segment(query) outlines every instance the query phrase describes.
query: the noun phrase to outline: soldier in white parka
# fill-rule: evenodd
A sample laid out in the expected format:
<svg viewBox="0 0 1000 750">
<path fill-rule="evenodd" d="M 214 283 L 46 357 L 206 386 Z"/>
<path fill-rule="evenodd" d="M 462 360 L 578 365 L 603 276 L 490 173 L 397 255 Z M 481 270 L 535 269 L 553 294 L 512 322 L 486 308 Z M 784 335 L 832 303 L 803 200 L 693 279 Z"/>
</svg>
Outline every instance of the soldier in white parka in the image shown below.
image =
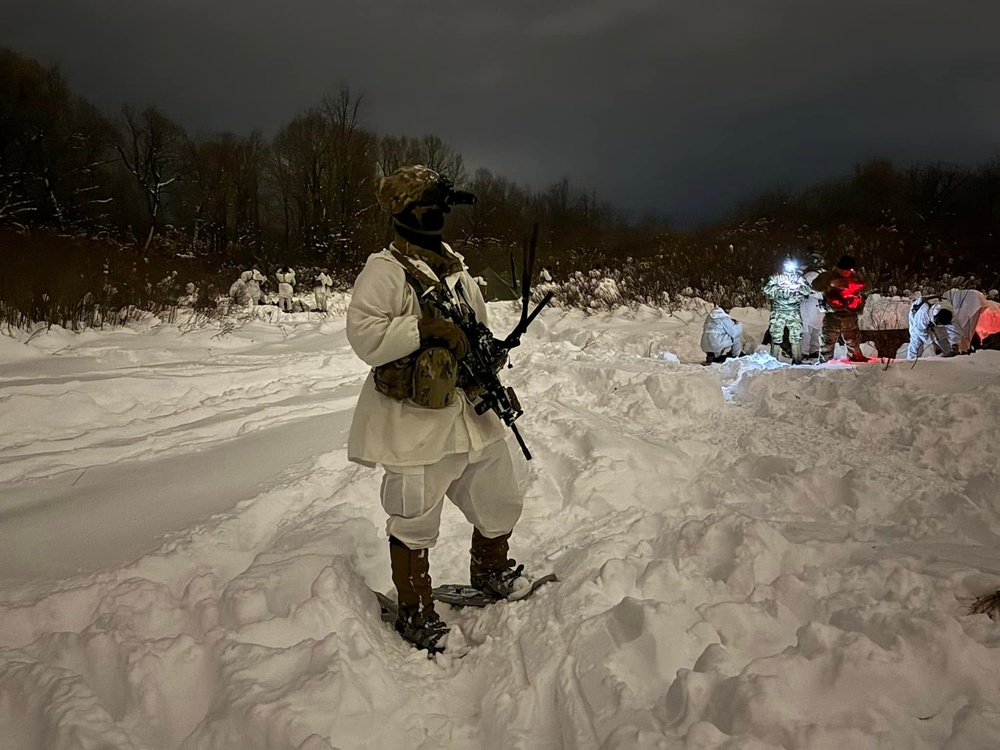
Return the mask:
<svg viewBox="0 0 1000 750">
<path fill-rule="evenodd" d="M 257 268 L 253 268 L 250 273 L 251 277 L 246 281 L 249 303 L 253 306 L 264 303 L 264 295 L 261 287 L 261 283 L 266 281 L 266 277 Z"/>
<path fill-rule="evenodd" d="M 955 311 L 951 303 L 942 297 L 918 297 L 911 306 L 908 318 L 910 339 L 907 350 L 907 359 L 915 359 L 928 354 L 936 354 L 947 357 L 959 354 L 959 339 L 956 328 L 953 324 Z"/>
<path fill-rule="evenodd" d="M 818 358 L 820 353 L 821 333 L 825 311 L 823 304 L 824 297 L 822 293 L 812 290 L 809 296 L 802 300 L 800 304 L 800 312 L 803 330 L 801 348 L 804 358 Z M 810 247 L 808 251 L 803 279 L 811 286 L 820 273 L 825 270 L 826 262 L 820 254 Z"/>
<path fill-rule="evenodd" d="M 906 356 L 912 360 L 929 353 L 951 356 L 970 352 L 980 316 L 986 305 L 986 297 L 977 290 L 950 289 L 943 296 L 931 295 L 918 297 L 912 305 L 909 314 L 910 342 Z"/>
<path fill-rule="evenodd" d="M 251 271 L 243 271 L 237 280 L 233 283 L 229 289 L 229 295 L 233 304 L 240 305 L 247 305 L 250 301 L 250 297 L 248 287 L 248 282 L 252 280 L 252 275 Z"/>
<path fill-rule="evenodd" d="M 701 341 L 701 350 L 706 353 L 706 363 L 720 362 L 729 357 L 738 357 L 742 355 L 742 325 L 731 317 L 722 306 L 718 306 L 711 310 L 704 323 Z"/>
<path fill-rule="evenodd" d="M 295 274 L 294 270 L 288 267 L 284 267 L 276 273 L 276 278 L 278 282 L 278 300 L 279 308 L 284 312 L 293 312 L 293 299 L 295 280 Z"/>
<path fill-rule="evenodd" d="M 327 304 L 328 296 L 333 284 L 333 280 L 328 274 L 326 269 L 323 269 L 316 279 L 313 291 L 315 300 L 315 311 L 323 312 L 327 312 Z"/>
<path fill-rule="evenodd" d="M 440 651 L 448 628 L 434 611 L 428 551 L 437 541 L 444 499 L 447 495 L 473 526 L 470 571 L 471 585 L 495 598 L 512 598 L 528 584 L 521 574 L 523 568 L 508 558 L 508 541 L 521 512 L 523 499 L 505 438 L 508 430 L 492 410 L 477 415 L 473 398 L 456 385 L 458 363 L 469 352 L 469 343 L 461 328 L 420 301 L 418 289 L 432 286 L 470 309 L 478 321 L 487 324 L 487 309 L 479 288 L 460 257 L 441 238 L 445 216 L 457 195 L 439 174 L 421 165 L 401 168 L 381 181 L 377 195 L 380 207 L 393 217 L 396 237 L 387 249 L 371 255 L 356 281 L 347 313 L 346 334 L 356 354 L 373 368 L 361 390 L 348 441 L 348 459 L 365 465 L 382 467 L 381 501 L 386 514 L 392 577 L 399 605 L 395 628 L 407 640 L 426 651 Z"/>
</svg>

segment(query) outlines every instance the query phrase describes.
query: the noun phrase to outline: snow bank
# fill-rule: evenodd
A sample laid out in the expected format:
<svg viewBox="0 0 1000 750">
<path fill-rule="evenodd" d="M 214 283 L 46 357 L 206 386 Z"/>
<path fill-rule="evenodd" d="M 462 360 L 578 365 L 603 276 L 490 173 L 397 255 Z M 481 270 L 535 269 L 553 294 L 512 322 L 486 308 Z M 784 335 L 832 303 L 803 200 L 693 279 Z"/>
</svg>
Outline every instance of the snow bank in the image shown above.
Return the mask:
<svg viewBox="0 0 1000 750">
<path fill-rule="evenodd" d="M 971 597 L 1000 587 L 999 425 L 1000 352 L 908 364 L 790 368 L 761 353 L 707 368 L 699 365 L 702 312 L 643 309 L 587 317 L 565 309 L 545 311 L 504 374 L 527 410 L 519 424 L 535 460 L 516 462 L 527 489 L 526 511 L 513 539 L 513 553 L 530 571 L 561 576 L 530 600 L 442 614 L 453 627 L 453 648 L 433 661 L 407 646 L 380 620 L 369 588 L 390 589 L 378 472 L 347 464 L 343 449 L 353 404 L 366 370 L 346 345 L 342 318 L 302 314 L 248 321 L 234 333 L 176 327 L 34 338 L 26 356 L 0 364 L 0 418 L 7 427 L 0 441 L 0 747 L 16 750 L 145 749 L 520 748 L 986 748 L 1000 735 L 1000 623 L 964 613 Z M 437 582 L 466 580 L 470 529 L 460 513 L 448 507 L 431 567 Z M 514 324 L 517 307 L 497 302 L 490 307 L 498 333 Z M 758 341 L 767 325 L 764 310 L 735 312 Z"/>
</svg>

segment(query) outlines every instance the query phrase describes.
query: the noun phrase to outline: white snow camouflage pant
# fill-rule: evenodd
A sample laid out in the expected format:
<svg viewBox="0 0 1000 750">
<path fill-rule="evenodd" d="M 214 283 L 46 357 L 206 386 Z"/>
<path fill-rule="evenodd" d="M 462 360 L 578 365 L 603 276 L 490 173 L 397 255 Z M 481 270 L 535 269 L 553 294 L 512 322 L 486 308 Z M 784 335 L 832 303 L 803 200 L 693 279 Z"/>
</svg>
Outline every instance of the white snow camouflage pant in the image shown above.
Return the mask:
<svg viewBox="0 0 1000 750">
<path fill-rule="evenodd" d="M 491 538 L 511 532 L 522 511 L 523 495 L 517 483 L 508 446 L 502 439 L 478 451 L 450 455 L 433 464 L 413 467 L 383 466 L 385 472 L 381 487 L 381 499 L 384 510 L 388 513 L 387 532 L 413 550 L 433 547 L 438 537 L 444 498 L 448 497 L 484 536 Z"/>
</svg>

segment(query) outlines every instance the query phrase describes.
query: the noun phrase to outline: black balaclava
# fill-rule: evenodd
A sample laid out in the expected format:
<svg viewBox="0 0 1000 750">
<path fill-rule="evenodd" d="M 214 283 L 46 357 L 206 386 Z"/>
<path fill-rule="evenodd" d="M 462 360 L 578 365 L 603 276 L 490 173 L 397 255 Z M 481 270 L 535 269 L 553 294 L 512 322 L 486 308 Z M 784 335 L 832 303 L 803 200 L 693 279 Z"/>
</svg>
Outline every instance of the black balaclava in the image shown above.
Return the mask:
<svg viewBox="0 0 1000 750">
<path fill-rule="evenodd" d="M 400 212 L 393 215 L 394 226 L 397 233 L 408 242 L 422 248 L 438 254 L 442 253 L 442 236 L 444 225 L 444 216 L 451 209 L 446 203 L 423 200 L 410 204 Z"/>
</svg>

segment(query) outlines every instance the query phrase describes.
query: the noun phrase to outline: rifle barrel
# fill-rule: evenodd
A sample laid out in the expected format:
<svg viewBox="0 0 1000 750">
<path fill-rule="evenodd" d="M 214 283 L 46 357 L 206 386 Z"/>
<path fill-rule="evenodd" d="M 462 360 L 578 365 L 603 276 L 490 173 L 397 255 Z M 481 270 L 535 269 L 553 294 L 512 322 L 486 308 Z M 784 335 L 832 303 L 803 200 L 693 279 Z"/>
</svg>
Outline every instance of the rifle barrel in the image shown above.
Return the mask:
<svg viewBox="0 0 1000 750">
<path fill-rule="evenodd" d="M 513 433 L 522 451 L 525 456 L 526 460 L 532 460 L 531 454 L 517 428 L 513 422 L 510 426 Z"/>
</svg>

